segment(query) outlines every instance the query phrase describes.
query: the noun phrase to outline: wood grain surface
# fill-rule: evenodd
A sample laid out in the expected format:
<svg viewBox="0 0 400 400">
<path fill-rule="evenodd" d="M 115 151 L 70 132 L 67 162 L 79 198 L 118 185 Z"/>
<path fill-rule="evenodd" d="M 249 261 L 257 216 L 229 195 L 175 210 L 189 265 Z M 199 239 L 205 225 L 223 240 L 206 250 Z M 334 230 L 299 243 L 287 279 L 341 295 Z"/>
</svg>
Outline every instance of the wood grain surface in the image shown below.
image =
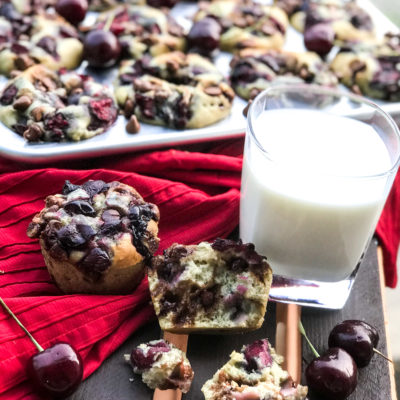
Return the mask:
<svg viewBox="0 0 400 400">
<path fill-rule="evenodd" d="M 372 242 L 365 256 L 349 300 L 343 310 L 337 311 L 329 311 L 312 308 L 302 308 L 302 320 L 306 330 L 315 347 L 322 353 L 326 348 L 329 332 L 335 324 L 345 319 L 363 319 L 378 328 L 381 339 L 378 345 L 380 351 L 387 353 L 385 326 L 379 270 L 377 259 L 377 248 L 376 243 Z M 154 321 L 138 331 L 126 342 L 89 378 L 81 385 L 79 389 L 69 400 L 151 400 L 153 396 L 153 391 L 148 389 L 141 381 L 140 376 L 134 375 L 131 368 L 123 361 L 123 355 L 142 342 L 159 338 L 161 334 L 158 324 Z M 220 336 L 208 335 L 190 335 L 188 343 L 188 355 L 195 373 L 195 377 L 190 392 L 182 397 L 183 400 L 199 400 L 204 399 L 200 390 L 205 381 L 213 376 L 215 371 L 227 361 L 232 350 L 237 349 L 257 339 L 267 337 L 275 345 L 276 321 L 276 304 L 269 303 L 264 324 L 258 331 L 246 334 Z M 359 371 L 359 381 L 356 391 L 350 396 L 348 400 L 395 400 L 392 389 L 389 363 L 382 358 L 375 355 L 369 366 Z M 312 354 L 303 340 L 303 358 L 309 362 L 312 358 Z M 310 396 L 310 400 L 324 400 L 316 397 Z M 306 366 L 303 359 L 303 371 Z"/>
</svg>

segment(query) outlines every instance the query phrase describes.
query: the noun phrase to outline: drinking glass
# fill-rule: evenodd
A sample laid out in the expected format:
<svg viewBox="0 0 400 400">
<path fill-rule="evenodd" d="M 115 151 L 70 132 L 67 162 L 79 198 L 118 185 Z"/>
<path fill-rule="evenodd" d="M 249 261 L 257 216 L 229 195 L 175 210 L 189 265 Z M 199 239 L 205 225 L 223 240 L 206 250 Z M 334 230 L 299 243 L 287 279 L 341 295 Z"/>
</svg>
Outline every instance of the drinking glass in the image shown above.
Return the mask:
<svg viewBox="0 0 400 400">
<path fill-rule="evenodd" d="M 257 251 L 267 257 L 274 274 L 274 278 L 269 299 L 325 308 L 338 309 L 343 307 L 349 295 L 363 255 L 373 234 L 399 165 L 400 151 L 399 130 L 391 117 L 373 103 L 362 97 L 334 90 L 306 84 L 277 84 L 259 94 L 252 103 L 248 113 L 242 176 L 240 211 L 240 236 L 244 242 L 254 242 Z"/>
</svg>

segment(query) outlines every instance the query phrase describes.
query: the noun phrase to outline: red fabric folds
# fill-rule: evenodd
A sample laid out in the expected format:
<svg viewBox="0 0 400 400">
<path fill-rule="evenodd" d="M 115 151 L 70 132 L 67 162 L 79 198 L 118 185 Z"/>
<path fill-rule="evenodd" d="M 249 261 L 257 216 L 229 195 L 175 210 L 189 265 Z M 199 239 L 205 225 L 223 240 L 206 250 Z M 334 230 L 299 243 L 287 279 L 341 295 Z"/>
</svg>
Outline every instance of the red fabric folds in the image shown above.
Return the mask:
<svg viewBox="0 0 400 400">
<path fill-rule="evenodd" d="M 145 199 L 158 205 L 161 213 L 160 228 L 160 252 L 174 242 L 189 244 L 228 235 L 238 224 L 243 140 L 234 140 L 218 144 L 204 153 L 175 150 L 161 151 L 84 161 L 75 161 L 54 164 L 52 168 L 41 169 L 0 158 L 0 267 L 0 294 L 42 345 L 46 348 L 57 341 L 67 341 L 76 347 L 83 357 L 85 368 L 84 377 L 88 376 L 120 345 L 139 327 L 154 318 L 146 280 L 129 296 L 113 296 L 63 295 L 52 282 L 43 261 L 37 240 L 29 239 L 25 233 L 28 225 L 34 214 L 41 210 L 46 196 L 60 191 L 65 178 L 75 183 L 82 183 L 88 179 L 117 180 L 135 187 Z M 37 399 L 25 377 L 25 367 L 27 360 L 36 350 L 13 320 L 1 308 L 0 313 L 0 399 Z M 384 251 L 386 284 L 394 288 L 397 282 L 396 259 L 400 236 L 400 175 L 398 175 L 376 230 Z"/>
</svg>

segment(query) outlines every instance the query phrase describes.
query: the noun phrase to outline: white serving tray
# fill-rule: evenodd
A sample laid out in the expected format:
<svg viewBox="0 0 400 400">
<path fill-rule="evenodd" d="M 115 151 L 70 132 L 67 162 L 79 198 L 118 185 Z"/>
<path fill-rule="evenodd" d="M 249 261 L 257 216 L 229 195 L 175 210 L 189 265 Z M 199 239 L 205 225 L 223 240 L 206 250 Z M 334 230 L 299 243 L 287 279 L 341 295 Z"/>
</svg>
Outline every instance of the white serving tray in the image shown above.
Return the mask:
<svg viewBox="0 0 400 400">
<path fill-rule="evenodd" d="M 27 143 L 23 138 L 0 123 L 0 154 L 9 158 L 34 164 L 60 160 L 103 156 L 109 154 L 113 154 L 166 146 L 172 146 L 238 137 L 243 135 L 245 131 L 246 121 L 241 112 L 247 103 L 236 95 L 230 116 L 213 125 L 198 129 L 188 129 L 180 131 L 141 123 L 141 131 L 134 135 L 126 133 L 125 126 L 127 121 L 120 115 L 114 125 L 105 133 L 90 139 L 75 143 L 47 143 L 37 144 Z M 368 0 L 359 0 L 358 2 L 372 17 L 376 26 L 378 35 L 382 35 L 387 32 L 398 32 L 399 28 L 394 24 Z M 177 3 L 171 13 L 184 28 L 189 28 L 191 23 L 191 17 L 197 9 L 197 3 Z M 285 49 L 295 51 L 304 51 L 303 36 L 289 26 Z M 90 75 L 96 79 L 111 85 L 117 73 L 117 69 L 101 72 L 85 69 L 84 64 L 79 70 Z M 215 63 L 226 77 L 229 73 L 229 62 L 232 56 L 227 53 L 220 53 L 216 58 Z M 389 103 L 379 102 L 379 105 L 394 117 L 400 119 L 400 103 Z M 95 16 L 92 12 L 85 23 L 89 23 Z M 1 79 L 2 86 L 7 80 Z"/>
</svg>

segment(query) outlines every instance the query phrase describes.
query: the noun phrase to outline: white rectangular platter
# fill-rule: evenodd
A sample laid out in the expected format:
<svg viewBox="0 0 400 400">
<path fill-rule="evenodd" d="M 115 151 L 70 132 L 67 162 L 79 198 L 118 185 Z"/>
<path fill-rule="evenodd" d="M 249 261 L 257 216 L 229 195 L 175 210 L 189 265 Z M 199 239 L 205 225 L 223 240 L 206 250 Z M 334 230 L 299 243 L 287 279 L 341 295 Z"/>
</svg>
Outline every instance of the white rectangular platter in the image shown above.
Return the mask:
<svg viewBox="0 0 400 400">
<path fill-rule="evenodd" d="M 234 100 L 230 116 L 214 125 L 198 129 L 188 129 L 180 131 L 146 124 L 142 124 L 140 132 L 134 135 L 127 133 L 125 129 L 126 121 L 123 116 L 119 116 L 115 124 L 105 133 L 93 138 L 78 143 L 50 143 L 36 144 L 28 143 L 21 137 L 3 125 L 0 125 L 0 154 L 8 158 L 35 164 L 68 159 L 95 157 L 119 153 L 136 151 L 145 149 L 218 140 L 242 136 L 245 132 L 246 122 L 242 112 L 247 103 L 237 96 Z M 379 36 L 387 32 L 398 32 L 399 28 L 394 24 L 373 5 L 370 0 L 359 0 L 358 3 L 373 17 Z M 190 27 L 191 18 L 197 7 L 197 3 L 182 3 L 177 4 L 172 11 L 175 18 L 186 28 Z M 295 51 L 304 51 L 302 35 L 290 27 L 287 34 L 285 49 Z M 92 70 L 88 71 L 81 67 L 80 69 L 97 79 L 111 85 L 116 75 L 116 70 L 100 73 Z M 216 57 L 215 63 L 224 75 L 228 77 L 231 54 L 222 53 Z M 400 103 L 380 103 L 378 104 L 395 118 L 400 120 Z M 3 78 L 2 85 L 6 82 Z M 93 18 L 94 14 L 88 17 Z"/>
</svg>

